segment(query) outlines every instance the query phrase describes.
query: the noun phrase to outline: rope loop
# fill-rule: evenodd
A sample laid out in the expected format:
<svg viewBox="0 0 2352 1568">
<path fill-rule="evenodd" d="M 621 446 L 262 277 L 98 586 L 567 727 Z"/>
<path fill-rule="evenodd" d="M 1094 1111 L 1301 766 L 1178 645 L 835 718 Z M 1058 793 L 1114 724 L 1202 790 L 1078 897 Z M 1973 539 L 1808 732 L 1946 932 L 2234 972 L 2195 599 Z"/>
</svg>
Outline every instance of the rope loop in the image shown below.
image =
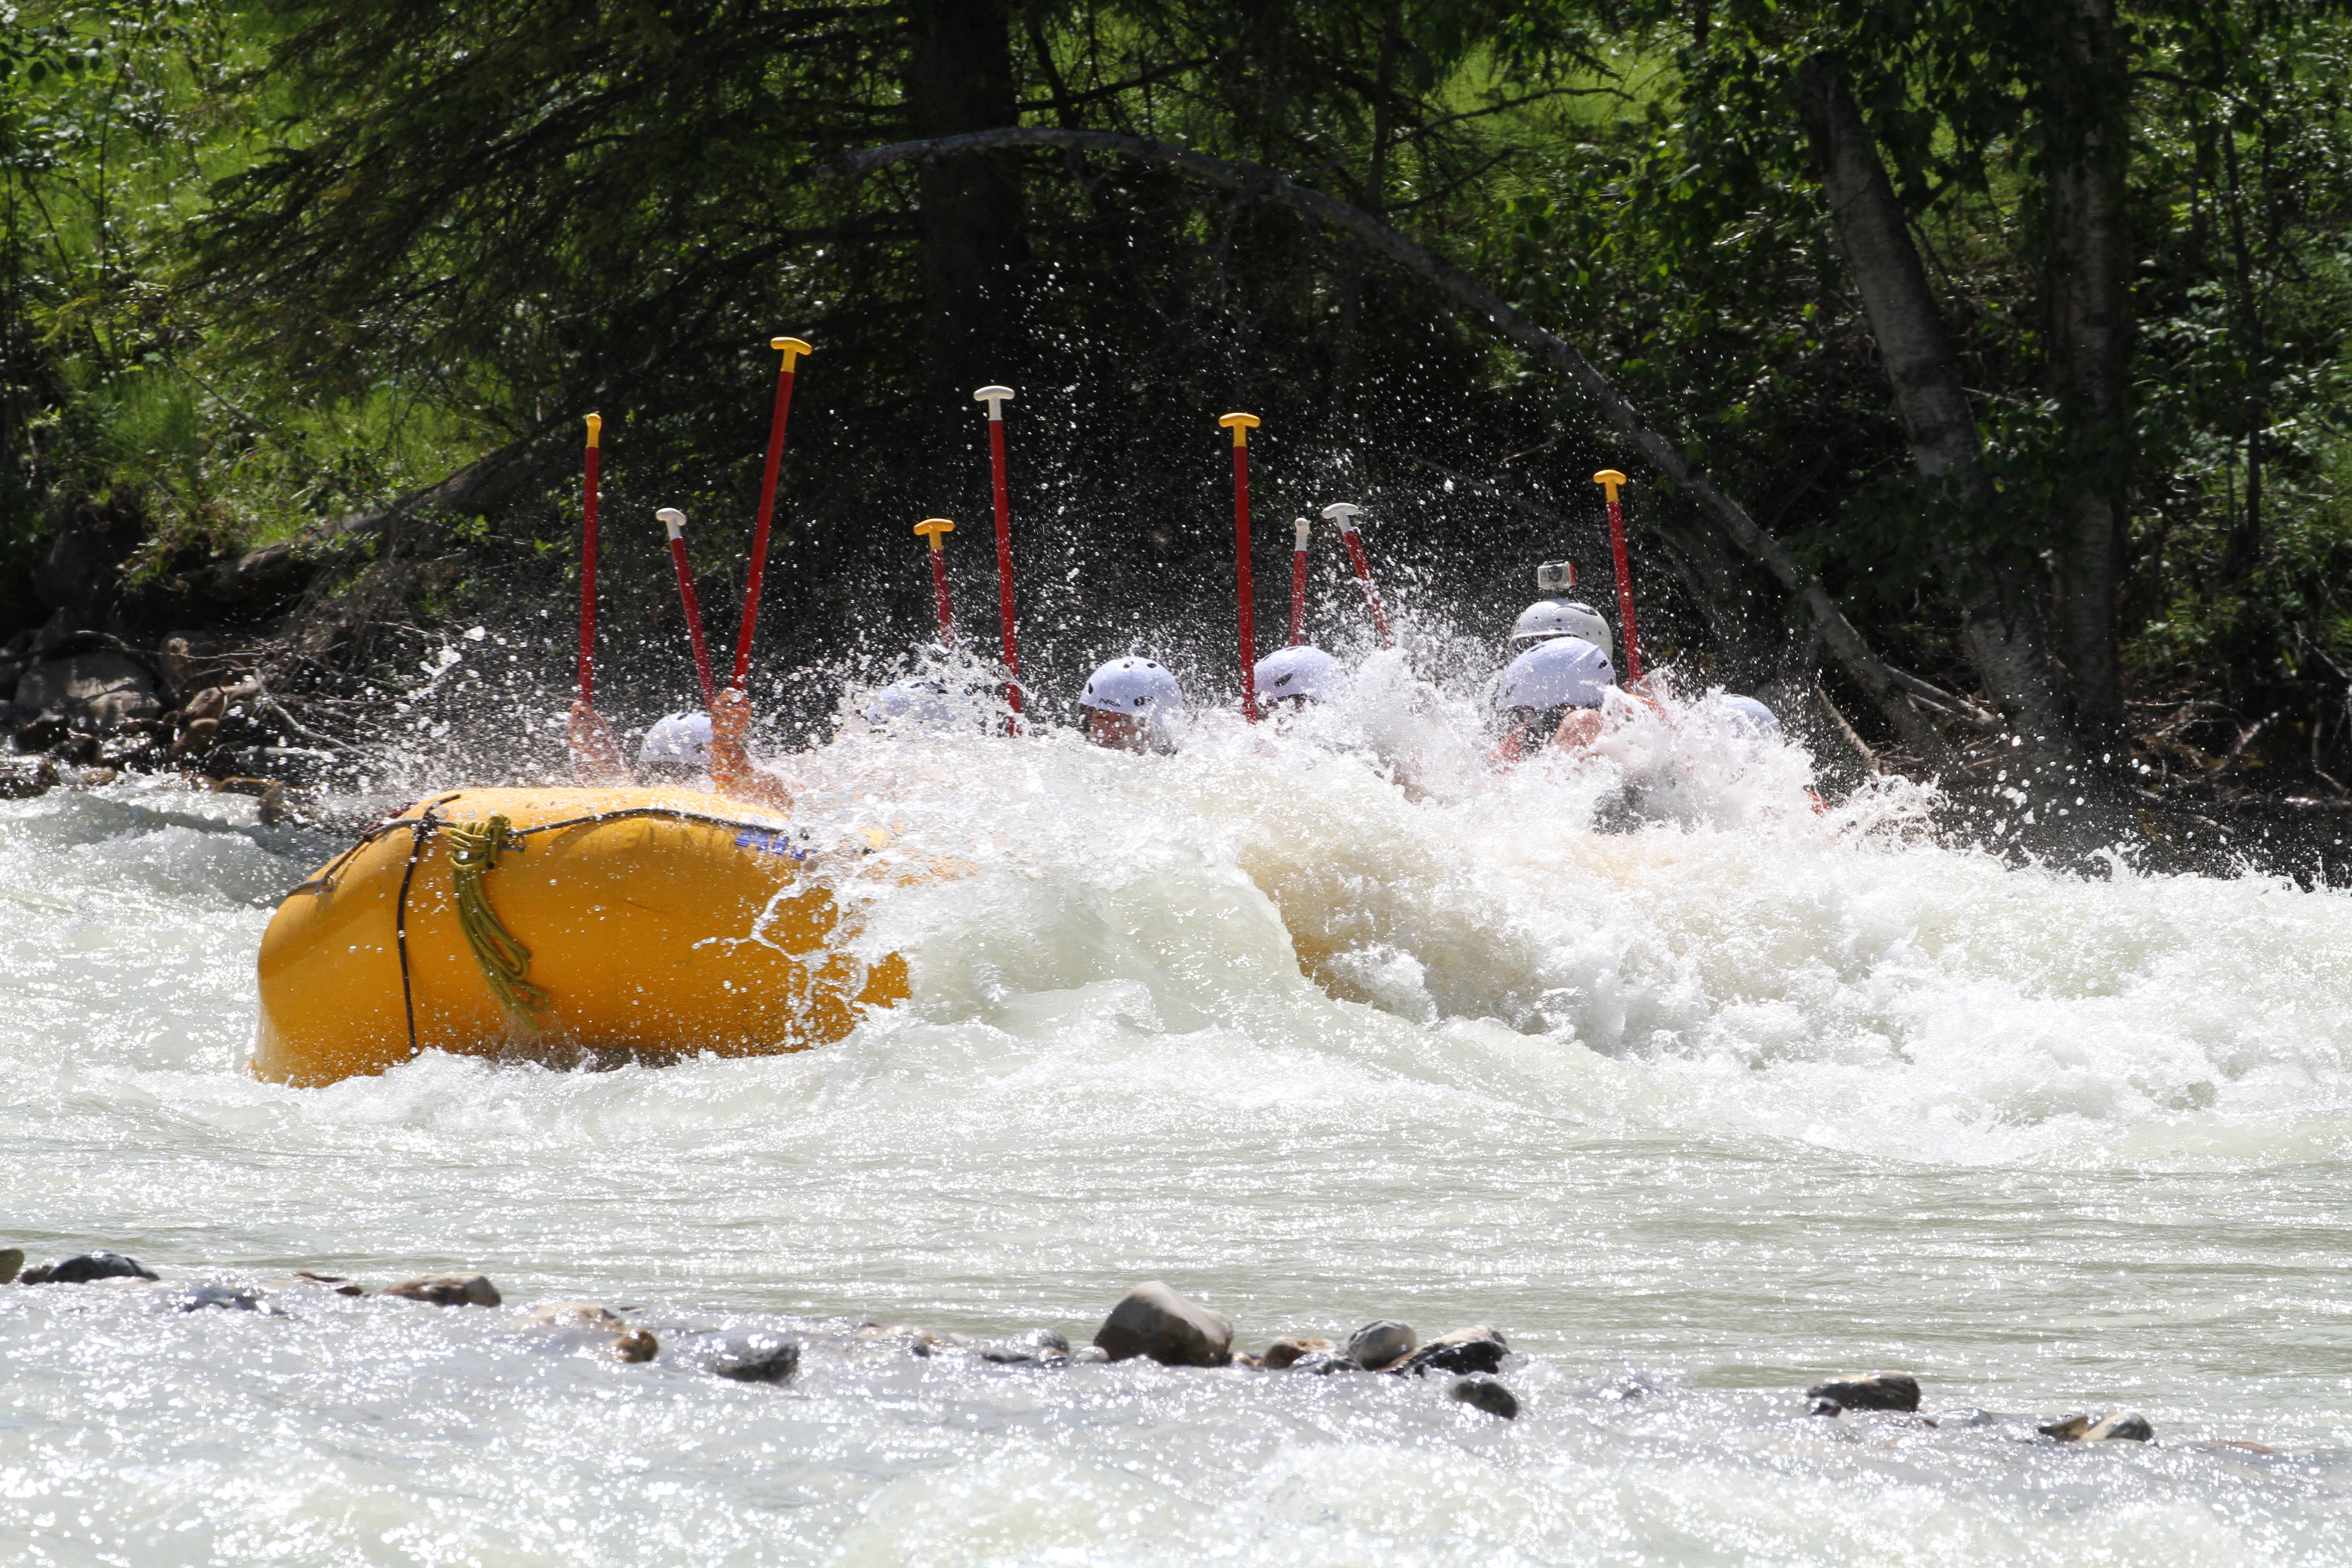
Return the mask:
<svg viewBox="0 0 2352 1568">
<path fill-rule="evenodd" d="M 495 868 L 502 851 L 522 852 L 526 845 L 505 815 L 493 815 L 480 821 L 447 822 L 443 828 L 451 854 L 453 890 L 459 926 L 489 988 L 509 1014 L 526 1026 L 536 1027 L 552 1002 L 548 994 L 526 979 L 532 953 L 505 928 L 488 900 L 483 879 Z"/>
</svg>

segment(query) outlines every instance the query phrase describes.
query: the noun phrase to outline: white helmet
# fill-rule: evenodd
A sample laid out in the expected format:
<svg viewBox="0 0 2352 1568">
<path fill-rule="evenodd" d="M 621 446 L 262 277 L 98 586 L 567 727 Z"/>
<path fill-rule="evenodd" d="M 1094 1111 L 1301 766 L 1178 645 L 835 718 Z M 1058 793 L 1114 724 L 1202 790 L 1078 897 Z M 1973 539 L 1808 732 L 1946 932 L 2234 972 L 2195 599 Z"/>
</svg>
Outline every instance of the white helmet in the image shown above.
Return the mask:
<svg viewBox="0 0 2352 1568">
<path fill-rule="evenodd" d="M 1338 696 L 1346 678 L 1346 670 L 1337 658 L 1312 646 L 1300 645 L 1284 647 L 1258 661 L 1253 672 L 1257 696 L 1263 700 L 1298 699 L 1326 703 Z"/>
<path fill-rule="evenodd" d="M 1152 659 L 1132 657 L 1107 662 L 1088 679 L 1079 697 L 1079 706 L 1128 715 L 1163 718 L 1183 710 L 1183 699 L 1174 676 L 1164 667 Z"/>
<path fill-rule="evenodd" d="M 1570 636 L 1592 644 L 1606 653 L 1612 647 L 1610 626 L 1589 604 L 1559 598 L 1548 598 L 1532 604 L 1519 615 L 1511 630 L 1510 640 L 1516 643 Z"/>
<path fill-rule="evenodd" d="M 667 763 L 698 767 L 708 767 L 712 730 L 710 717 L 700 710 L 670 714 L 656 721 L 647 731 L 640 746 L 637 760 L 642 764 Z"/>
<path fill-rule="evenodd" d="M 875 729 L 921 730 L 950 728 L 964 722 L 978 723 L 981 715 L 970 691 L 951 690 L 943 681 L 908 677 L 894 682 L 878 692 L 861 710 L 863 716 Z"/>
<path fill-rule="evenodd" d="M 1726 714 L 1734 731 L 1745 737 L 1779 739 L 1782 733 L 1782 725 L 1769 706 L 1751 697 L 1722 691 L 1716 697 L 1714 705 Z"/>
<path fill-rule="evenodd" d="M 1545 640 L 1521 653 L 1503 670 L 1494 703 L 1499 710 L 1524 709 L 1547 710 L 1559 707 L 1599 708 L 1615 678 L 1609 656 L 1590 642 L 1570 636 Z"/>
</svg>

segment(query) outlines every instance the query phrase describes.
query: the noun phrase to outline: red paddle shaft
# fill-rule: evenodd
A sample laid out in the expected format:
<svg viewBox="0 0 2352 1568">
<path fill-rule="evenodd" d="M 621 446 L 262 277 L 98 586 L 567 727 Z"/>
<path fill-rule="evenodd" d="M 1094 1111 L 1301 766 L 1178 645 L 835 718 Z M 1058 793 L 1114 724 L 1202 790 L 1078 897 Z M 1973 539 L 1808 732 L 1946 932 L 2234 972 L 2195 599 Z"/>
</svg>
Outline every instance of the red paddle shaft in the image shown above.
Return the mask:
<svg viewBox="0 0 2352 1568">
<path fill-rule="evenodd" d="M 1622 472 L 1604 468 L 1594 475 L 1594 481 L 1604 488 L 1618 589 L 1622 630 L 1629 679 L 1638 681 L 1643 678 L 1628 555 L 1619 488 L 1628 481 Z"/>
<path fill-rule="evenodd" d="M 707 711 L 716 710 L 718 694 L 704 635 L 704 630 L 683 538 L 686 517 L 675 509 L 663 509 L 656 515 L 667 527 L 670 552 L 674 563 L 697 671 Z"/>
<path fill-rule="evenodd" d="M 744 688 L 755 632 L 794 377 L 796 355 L 813 352 L 807 343 L 795 338 L 774 338 L 770 345 L 782 353 L 765 462 L 761 496 L 749 564 L 745 601 L 736 649 L 730 685 L 739 689 Z"/>
<path fill-rule="evenodd" d="M 577 694 L 583 704 L 593 701 L 598 546 L 598 501 L 601 416 L 593 413 L 585 416 L 587 434 L 584 459 L 583 504 L 581 567 L 580 641 L 578 660 Z"/>
<path fill-rule="evenodd" d="M 1012 712 L 1017 715 L 1022 711 L 1022 699 L 1018 682 L 1020 671 L 1015 632 L 1015 604 L 1010 537 L 1006 455 L 1002 405 L 1014 395 L 1011 388 L 991 384 L 974 392 L 974 399 L 988 404 L 996 535 L 1003 663 L 1012 679 L 1005 690 Z"/>
<path fill-rule="evenodd" d="M 1337 521 L 1340 527 L 1353 572 L 1366 594 L 1369 607 L 1383 647 L 1393 647 L 1396 644 L 1385 610 L 1384 603 L 1369 569 L 1368 561 L 1354 522 L 1354 516 L 1362 509 L 1351 503 L 1339 502 L 1324 508 L 1324 515 Z"/>
<path fill-rule="evenodd" d="M 915 525 L 914 532 L 929 538 L 930 568 L 942 646 L 951 650 L 958 646 L 950 605 L 948 579 L 944 564 L 942 536 L 955 528 L 952 521 L 942 518 L 932 518 Z"/>
<path fill-rule="evenodd" d="M 1219 424 L 1232 429 L 1236 541 L 1236 577 L 1240 670 L 1244 717 L 1254 724 L 1259 718 L 1255 683 L 1255 630 L 1250 552 L 1251 524 L 1248 494 L 1247 430 L 1262 423 L 1256 416 L 1236 412 L 1220 417 Z"/>
<path fill-rule="evenodd" d="M 1292 573 L 1289 625 L 1289 644 L 1294 647 L 1302 645 L 1302 622 L 1308 569 L 1308 549 L 1311 525 L 1306 518 L 1295 520 L 1296 535 Z"/>
</svg>

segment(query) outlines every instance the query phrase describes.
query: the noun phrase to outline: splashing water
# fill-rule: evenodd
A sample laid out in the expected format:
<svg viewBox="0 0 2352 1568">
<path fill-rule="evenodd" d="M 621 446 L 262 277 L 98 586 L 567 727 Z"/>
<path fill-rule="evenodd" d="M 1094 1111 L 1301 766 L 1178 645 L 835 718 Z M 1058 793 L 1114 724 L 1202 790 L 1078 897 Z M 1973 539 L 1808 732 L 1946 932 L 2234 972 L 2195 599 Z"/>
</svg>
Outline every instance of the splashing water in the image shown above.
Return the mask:
<svg viewBox="0 0 2352 1568">
<path fill-rule="evenodd" d="M 429 1056 L 383 1077 L 297 1092 L 247 1079 L 254 949 L 274 900 L 333 846 L 251 820 L 250 803 L 139 782 L 0 806 L 8 1239 L 37 1258 L 111 1244 L 180 1281 L 482 1268 L 514 1302 L 590 1295 L 680 1344 L 699 1330 L 791 1324 L 807 1338 L 805 1371 L 788 1387 L 725 1384 L 673 1359 L 624 1367 L 500 1312 L 287 1292 L 282 1316 L 173 1310 L 168 1289 L 0 1289 L 0 1342 L 12 1372 L 0 1431 L 0 1535 L 28 1562 L 849 1563 L 2282 1561 L 2352 1561 L 2343 1184 L 2352 1171 L 2352 901 L 2277 882 L 2022 869 L 1933 839 L 1920 792 L 1891 784 L 1817 810 L 1801 748 L 1740 732 L 1698 694 L 1628 712 L 1595 758 L 1489 767 L 1474 685 L 1429 685 L 1381 654 L 1341 702 L 1251 728 L 1203 712 L 1177 756 L 1110 754 L 1066 734 L 865 733 L 782 761 L 814 826 L 893 829 L 885 866 L 968 864 L 953 880 L 852 879 L 873 946 L 909 956 L 915 996 L 836 1047 L 796 1056 L 572 1073 Z M 1156 1277 L 1234 1316 L 1244 1345 L 1396 1316 L 1429 1333 L 1486 1320 L 1509 1333 L 1523 1416 L 1508 1424 L 1447 1401 L 1441 1382 L 1099 1366 L 1045 1372 L 908 1354 L 848 1331 L 867 1312 L 982 1337 L 1048 1322 L 1082 1340 L 1122 1289 Z M 1917 1372 L 1939 1426 L 1807 1418 L 1800 1391 L 1818 1375 L 1883 1365 Z M 2048 1446 L 2026 1418 L 2131 1407 L 2155 1422 L 2158 1445 Z"/>
</svg>

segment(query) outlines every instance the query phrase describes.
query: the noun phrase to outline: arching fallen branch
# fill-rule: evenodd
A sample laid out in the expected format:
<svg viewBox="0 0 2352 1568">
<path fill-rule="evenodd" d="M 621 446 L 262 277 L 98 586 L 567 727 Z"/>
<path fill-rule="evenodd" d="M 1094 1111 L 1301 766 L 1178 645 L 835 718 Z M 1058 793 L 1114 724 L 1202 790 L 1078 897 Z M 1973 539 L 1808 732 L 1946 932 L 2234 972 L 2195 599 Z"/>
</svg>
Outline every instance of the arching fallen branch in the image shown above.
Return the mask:
<svg viewBox="0 0 2352 1568">
<path fill-rule="evenodd" d="M 1693 466 L 1573 344 L 1538 325 L 1474 279 L 1362 211 L 1263 166 L 1223 160 L 1189 148 L 1129 135 L 1043 127 L 1013 127 L 895 143 L 841 154 L 819 168 L 827 177 L 856 177 L 900 163 L 1012 148 L 1038 147 L 1105 153 L 1176 166 L 1212 184 L 1293 208 L 1357 237 L 1370 248 L 1484 316 L 1503 336 L 1549 361 L 1597 403 L 1608 422 L 1633 444 L 1654 468 L 1695 497 L 1742 551 L 1759 563 L 1803 605 L 1832 656 L 1933 771 L 1948 765 L 1948 754 L 1940 737 L 1812 574 L 1804 571 L 1772 535 Z"/>
</svg>

